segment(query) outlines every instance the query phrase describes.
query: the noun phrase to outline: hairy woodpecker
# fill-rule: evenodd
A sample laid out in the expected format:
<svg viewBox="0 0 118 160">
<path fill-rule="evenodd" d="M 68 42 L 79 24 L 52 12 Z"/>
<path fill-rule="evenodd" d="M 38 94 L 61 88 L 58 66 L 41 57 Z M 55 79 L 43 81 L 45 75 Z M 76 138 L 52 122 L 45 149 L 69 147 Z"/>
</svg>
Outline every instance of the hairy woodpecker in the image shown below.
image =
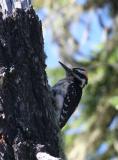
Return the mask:
<svg viewBox="0 0 118 160">
<path fill-rule="evenodd" d="M 66 78 L 63 79 L 58 81 L 57 84 L 52 87 L 52 91 L 54 99 L 57 109 L 57 114 L 59 121 L 59 125 L 62 129 L 67 122 L 70 117 L 75 110 L 78 105 L 82 95 L 82 90 L 87 83 L 88 83 L 88 79 L 86 70 L 85 69 L 80 67 L 78 68 L 73 68 L 71 69 L 69 68 L 61 62 L 59 62 L 62 66 L 66 72 Z"/>
</svg>

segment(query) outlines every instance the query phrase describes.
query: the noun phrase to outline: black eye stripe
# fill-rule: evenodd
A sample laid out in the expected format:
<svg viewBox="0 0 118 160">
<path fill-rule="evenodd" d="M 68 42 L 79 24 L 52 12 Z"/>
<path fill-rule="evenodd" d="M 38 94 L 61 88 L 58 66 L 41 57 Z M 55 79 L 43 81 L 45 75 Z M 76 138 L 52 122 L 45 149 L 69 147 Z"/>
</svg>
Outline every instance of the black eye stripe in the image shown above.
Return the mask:
<svg viewBox="0 0 118 160">
<path fill-rule="evenodd" d="M 86 78 L 86 77 L 83 73 L 76 71 L 74 71 L 76 75 L 77 75 L 81 78 L 87 79 Z"/>
<path fill-rule="evenodd" d="M 78 74 L 81 78 L 85 78 L 85 75 L 79 72 L 79 74 Z"/>
</svg>

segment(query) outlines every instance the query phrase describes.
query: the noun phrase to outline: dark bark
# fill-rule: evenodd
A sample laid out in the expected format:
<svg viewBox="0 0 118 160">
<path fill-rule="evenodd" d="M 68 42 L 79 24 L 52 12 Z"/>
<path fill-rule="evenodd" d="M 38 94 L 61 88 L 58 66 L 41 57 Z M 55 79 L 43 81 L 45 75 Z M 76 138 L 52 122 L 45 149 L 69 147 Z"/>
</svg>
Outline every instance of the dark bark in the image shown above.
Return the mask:
<svg viewBox="0 0 118 160">
<path fill-rule="evenodd" d="M 59 130 L 58 125 L 56 121 L 54 107 L 51 100 L 51 95 L 49 87 L 45 70 L 46 67 L 45 62 L 46 57 L 44 52 L 44 48 L 42 32 L 42 27 L 41 22 L 35 14 L 34 10 L 32 8 L 26 11 L 19 9 L 13 15 L 8 17 L 3 20 L 1 13 L 0 18 L 0 160 L 36 160 L 36 153 L 42 151 L 50 154 L 56 157 L 60 157 L 59 134 Z"/>
</svg>

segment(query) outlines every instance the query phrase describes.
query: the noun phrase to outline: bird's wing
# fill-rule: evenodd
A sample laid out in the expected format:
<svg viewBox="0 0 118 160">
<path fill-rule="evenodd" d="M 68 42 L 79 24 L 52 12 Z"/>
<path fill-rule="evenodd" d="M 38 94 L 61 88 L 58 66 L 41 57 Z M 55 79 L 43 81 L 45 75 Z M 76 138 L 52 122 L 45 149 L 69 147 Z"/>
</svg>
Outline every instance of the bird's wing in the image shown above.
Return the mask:
<svg viewBox="0 0 118 160">
<path fill-rule="evenodd" d="M 64 99 L 64 103 L 61 111 L 60 118 L 60 128 L 63 128 L 66 123 L 71 116 L 72 114 L 75 110 L 78 105 L 82 95 L 82 89 L 80 88 L 77 89 L 77 85 L 76 87 L 74 83 L 73 83 L 69 86 L 68 91 L 66 97 Z"/>
</svg>

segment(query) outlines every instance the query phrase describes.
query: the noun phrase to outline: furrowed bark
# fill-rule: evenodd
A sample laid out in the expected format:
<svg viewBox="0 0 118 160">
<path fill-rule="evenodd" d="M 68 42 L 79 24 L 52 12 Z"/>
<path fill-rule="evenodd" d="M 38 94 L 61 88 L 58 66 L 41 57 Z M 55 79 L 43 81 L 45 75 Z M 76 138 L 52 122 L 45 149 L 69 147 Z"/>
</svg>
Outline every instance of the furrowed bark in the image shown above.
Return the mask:
<svg viewBox="0 0 118 160">
<path fill-rule="evenodd" d="M 0 15 L 0 160 L 36 160 L 36 156 L 38 152 L 45 152 L 55 157 L 60 157 L 61 151 L 59 143 L 59 127 L 57 121 L 55 117 L 55 112 L 54 107 L 52 103 L 50 88 L 48 84 L 46 72 L 45 73 L 46 66 L 45 62 L 46 56 L 44 52 L 44 48 L 42 32 L 42 28 L 41 21 L 39 21 L 32 7 L 26 11 L 22 9 L 17 9 L 12 15 L 7 17 L 4 20 L 1 12 Z"/>
</svg>

